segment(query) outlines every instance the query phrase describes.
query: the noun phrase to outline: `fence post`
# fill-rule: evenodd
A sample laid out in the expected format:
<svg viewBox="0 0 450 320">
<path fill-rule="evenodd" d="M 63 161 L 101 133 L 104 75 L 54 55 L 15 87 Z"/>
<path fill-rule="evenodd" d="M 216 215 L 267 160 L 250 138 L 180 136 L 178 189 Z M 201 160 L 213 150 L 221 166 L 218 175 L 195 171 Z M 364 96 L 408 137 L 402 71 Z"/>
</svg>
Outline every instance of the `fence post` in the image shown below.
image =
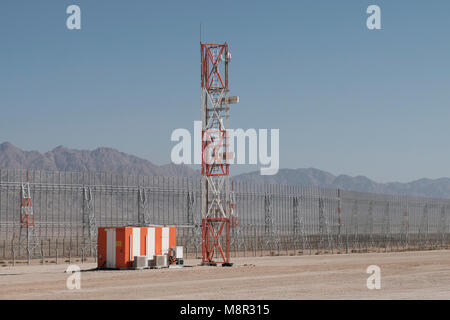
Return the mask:
<svg viewBox="0 0 450 320">
<path fill-rule="evenodd" d="M 13 246 L 12 250 L 13 262 L 13 266 L 15 266 L 15 261 L 16 263 L 15 259 L 16 261 L 15 256 L 15 251 Z"/>
<path fill-rule="evenodd" d="M 58 264 L 58 239 L 56 239 L 56 264 Z"/>
<path fill-rule="evenodd" d="M 12 239 L 11 242 L 11 249 L 13 253 L 14 251 L 14 239 Z"/>
<path fill-rule="evenodd" d="M 41 241 L 41 249 L 40 247 L 41 255 L 41 264 L 44 264 L 44 252 L 43 245 L 43 241 Z"/>
<path fill-rule="evenodd" d="M 346 231 L 346 254 L 348 254 L 348 234 Z"/>
</svg>

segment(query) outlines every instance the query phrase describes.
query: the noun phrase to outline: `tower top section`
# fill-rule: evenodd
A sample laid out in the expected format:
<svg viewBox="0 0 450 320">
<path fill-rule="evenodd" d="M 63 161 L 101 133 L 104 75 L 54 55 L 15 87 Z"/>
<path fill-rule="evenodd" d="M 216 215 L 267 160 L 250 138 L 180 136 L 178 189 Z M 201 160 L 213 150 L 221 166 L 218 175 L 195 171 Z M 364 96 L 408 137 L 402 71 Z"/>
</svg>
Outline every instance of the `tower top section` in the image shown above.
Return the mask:
<svg viewBox="0 0 450 320">
<path fill-rule="evenodd" d="M 228 45 L 226 42 L 223 44 L 217 44 L 201 43 L 201 88 L 209 90 L 228 90 L 228 64 L 231 58 L 231 56 L 228 50 Z"/>
</svg>

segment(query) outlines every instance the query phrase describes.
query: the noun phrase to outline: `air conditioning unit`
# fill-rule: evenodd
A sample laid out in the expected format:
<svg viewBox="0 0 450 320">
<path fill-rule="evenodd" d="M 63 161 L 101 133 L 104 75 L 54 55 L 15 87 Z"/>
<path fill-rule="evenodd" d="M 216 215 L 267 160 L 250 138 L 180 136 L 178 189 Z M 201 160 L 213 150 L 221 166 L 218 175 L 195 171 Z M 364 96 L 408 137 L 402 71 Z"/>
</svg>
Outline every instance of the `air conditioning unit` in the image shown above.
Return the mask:
<svg viewBox="0 0 450 320">
<path fill-rule="evenodd" d="M 163 268 L 168 267 L 168 255 L 155 255 L 154 258 L 154 267 L 159 268 Z"/>
<path fill-rule="evenodd" d="M 148 267 L 148 261 L 146 256 L 134 256 L 133 267 L 135 269 L 143 269 Z"/>
</svg>

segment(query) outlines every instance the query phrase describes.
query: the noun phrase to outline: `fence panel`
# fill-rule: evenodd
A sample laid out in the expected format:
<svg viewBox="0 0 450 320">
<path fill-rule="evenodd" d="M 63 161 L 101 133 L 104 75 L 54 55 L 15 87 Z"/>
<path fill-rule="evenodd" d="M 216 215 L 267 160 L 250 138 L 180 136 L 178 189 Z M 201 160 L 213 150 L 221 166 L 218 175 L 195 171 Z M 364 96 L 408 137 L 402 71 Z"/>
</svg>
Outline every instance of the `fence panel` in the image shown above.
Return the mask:
<svg viewBox="0 0 450 320">
<path fill-rule="evenodd" d="M 450 200 L 408 196 L 375 194 L 341 190 L 279 185 L 262 185 L 239 182 L 233 184 L 234 198 L 236 202 L 235 213 L 238 218 L 238 227 L 232 229 L 232 256 L 257 255 L 303 254 L 409 250 L 423 250 L 448 248 L 450 241 Z M 56 262 L 56 256 L 60 259 L 95 256 L 95 235 L 90 246 L 86 247 L 89 226 L 121 226 L 145 223 L 174 225 L 178 226 L 177 242 L 184 246 L 189 257 L 198 257 L 201 251 L 201 183 L 199 177 L 142 177 L 103 173 L 33 171 L 29 175 L 35 223 L 36 246 L 32 253 L 33 257 Z M 0 169 L 0 256 L 4 260 L 24 258 L 20 240 L 20 209 L 22 184 L 26 181 L 26 170 Z"/>
</svg>

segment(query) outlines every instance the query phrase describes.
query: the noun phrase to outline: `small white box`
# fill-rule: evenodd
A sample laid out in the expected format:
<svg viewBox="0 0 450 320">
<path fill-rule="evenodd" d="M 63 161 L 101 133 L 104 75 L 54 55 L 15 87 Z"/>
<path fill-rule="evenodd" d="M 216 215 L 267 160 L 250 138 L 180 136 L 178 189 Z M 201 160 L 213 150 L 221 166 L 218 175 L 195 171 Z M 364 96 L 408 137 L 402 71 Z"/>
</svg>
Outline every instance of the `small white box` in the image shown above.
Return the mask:
<svg viewBox="0 0 450 320">
<path fill-rule="evenodd" d="M 174 258 L 179 259 L 183 259 L 183 246 L 176 246 L 171 248 L 171 256 Z"/>
</svg>

